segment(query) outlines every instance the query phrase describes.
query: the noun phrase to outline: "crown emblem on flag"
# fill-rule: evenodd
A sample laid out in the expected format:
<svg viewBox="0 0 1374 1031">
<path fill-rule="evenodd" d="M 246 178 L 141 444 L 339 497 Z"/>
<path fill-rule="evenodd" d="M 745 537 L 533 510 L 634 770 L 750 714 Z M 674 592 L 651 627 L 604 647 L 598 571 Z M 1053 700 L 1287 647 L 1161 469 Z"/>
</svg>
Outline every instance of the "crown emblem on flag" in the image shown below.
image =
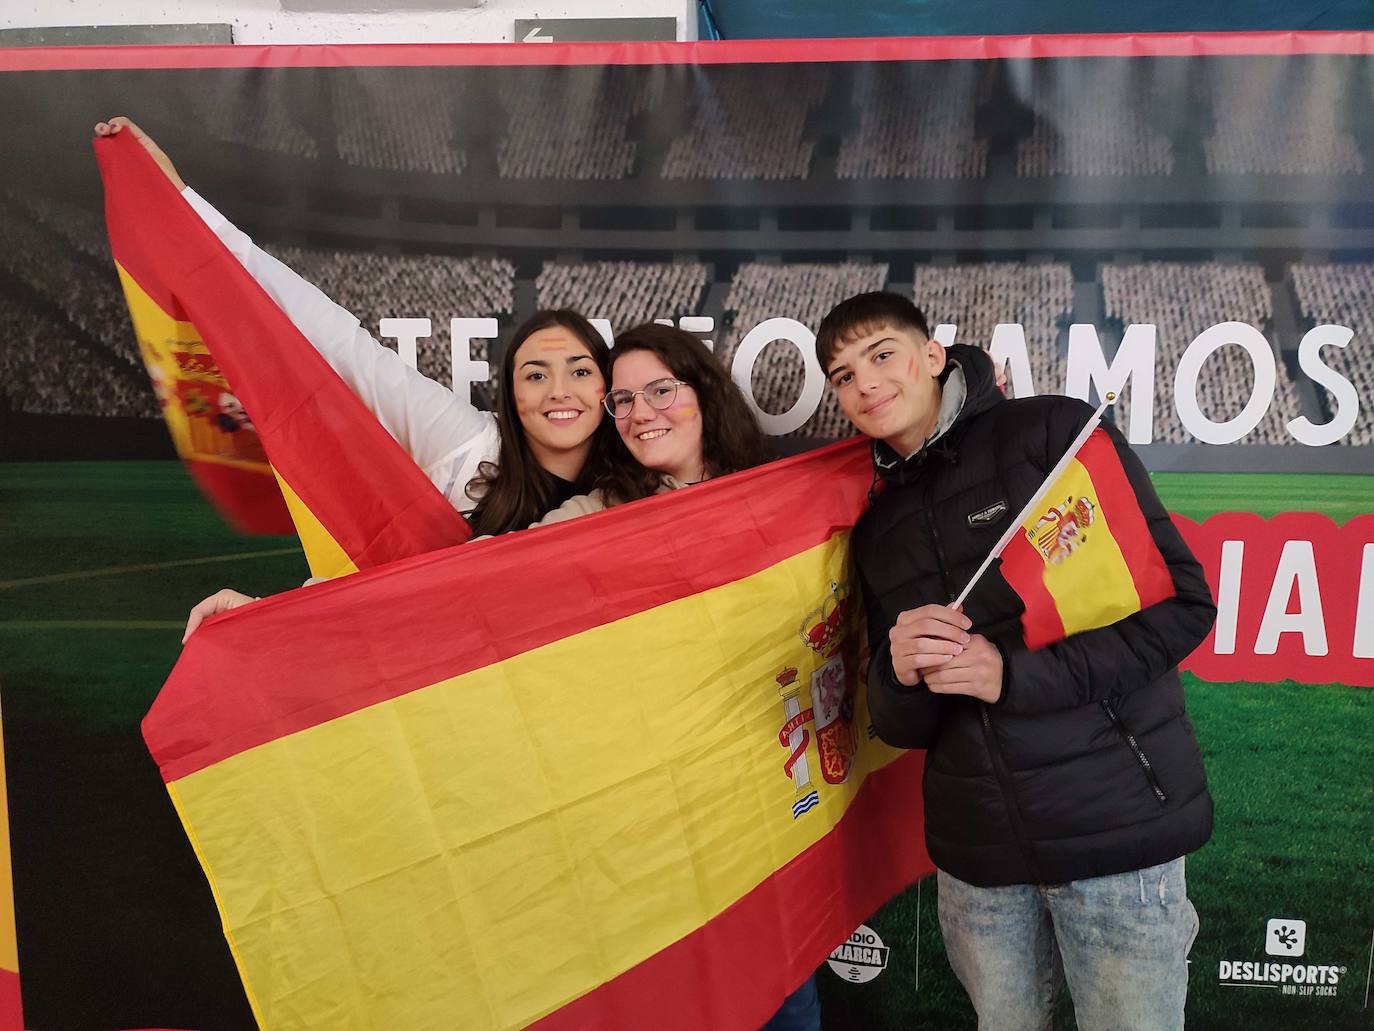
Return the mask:
<svg viewBox="0 0 1374 1031">
<path fill-rule="evenodd" d="M 1047 510 L 1034 525 L 1025 531 L 1028 541 L 1034 545 L 1048 564 L 1057 565 L 1063 562 L 1080 546 L 1087 541 L 1086 530 L 1096 519 L 1097 505 L 1090 497 L 1069 495 L 1064 502 Z"/>
<path fill-rule="evenodd" d="M 852 606 L 848 590 L 837 583 L 832 583 L 830 593 L 818 607 L 807 614 L 799 629 L 799 635 L 804 643 L 819 655 L 828 658 L 838 651 L 850 627 Z"/>
</svg>

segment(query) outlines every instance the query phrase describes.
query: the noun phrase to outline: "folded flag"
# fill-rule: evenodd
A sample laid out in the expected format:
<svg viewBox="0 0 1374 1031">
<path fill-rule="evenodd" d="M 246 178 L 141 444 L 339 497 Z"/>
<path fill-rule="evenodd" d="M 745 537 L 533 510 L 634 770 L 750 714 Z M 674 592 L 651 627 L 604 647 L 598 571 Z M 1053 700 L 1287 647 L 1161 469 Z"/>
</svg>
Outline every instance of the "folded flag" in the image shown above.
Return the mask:
<svg viewBox="0 0 1374 1031">
<path fill-rule="evenodd" d="M 178 450 L 202 487 L 237 526 L 268 532 L 290 532 L 283 512 L 289 510 L 314 576 L 331 577 L 462 542 L 471 534 L 466 523 L 288 318 L 194 212 L 129 132 L 94 141 L 106 193 L 106 214 L 111 246 L 143 354 Z"/>
<path fill-rule="evenodd" d="M 211 621 L 192 637 L 144 723 L 144 734 L 208 877 L 255 1015 L 264 1027 L 517 1028 L 757 1028 L 887 898 L 932 869 L 921 843 L 921 753 L 898 751 L 868 734 L 859 605 L 848 580 L 848 536 L 871 481 L 866 447 L 850 442 L 576 520 L 479 542 L 263 601 Z"/>
<path fill-rule="evenodd" d="M 1099 424 L 1101 409 L 1014 525 L 1014 531 L 1001 556 L 1001 574 L 1025 604 L 1022 623 L 1026 647 L 1037 649 L 1077 633 L 1107 625 L 1175 595 L 1172 577 L 1156 544 L 1111 436 Z"/>
<path fill-rule="evenodd" d="M 232 526 L 243 533 L 290 534 L 295 529 L 255 426 L 208 351 L 195 326 L 163 310 L 116 261 L 116 269 L 128 305 L 140 353 L 177 452 L 195 482 Z"/>
</svg>

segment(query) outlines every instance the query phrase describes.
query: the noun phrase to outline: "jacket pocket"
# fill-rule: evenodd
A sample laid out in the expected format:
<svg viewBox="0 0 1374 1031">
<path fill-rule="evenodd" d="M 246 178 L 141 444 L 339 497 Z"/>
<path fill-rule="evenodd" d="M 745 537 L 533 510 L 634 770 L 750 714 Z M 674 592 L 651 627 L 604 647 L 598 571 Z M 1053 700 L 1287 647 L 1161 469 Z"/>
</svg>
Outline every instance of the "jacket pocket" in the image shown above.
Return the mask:
<svg viewBox="0 0 1374 1031">
<path fill-rule="evenodd" d="M 1168 798 L 1160 783 L 1154 766 L 1136 739 L 1117 714 L 1110 702 L 1104 699 L 1100 703 L 1112 724 L 1132 752 L 1158 802 L 1162 805 L 1167 803 Z"/>
</svg>

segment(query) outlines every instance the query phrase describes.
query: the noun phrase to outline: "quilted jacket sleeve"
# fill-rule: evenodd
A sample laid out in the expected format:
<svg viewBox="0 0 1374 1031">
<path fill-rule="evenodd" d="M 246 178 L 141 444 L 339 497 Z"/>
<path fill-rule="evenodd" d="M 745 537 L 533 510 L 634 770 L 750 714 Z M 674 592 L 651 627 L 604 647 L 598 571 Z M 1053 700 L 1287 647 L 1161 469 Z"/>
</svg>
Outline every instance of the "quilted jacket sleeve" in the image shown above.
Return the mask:
<svg viewBox="0 0 1374 1031">
<path fill-rule="evenodd" d="M 1134 490 L 1150 532 L 1172 576 L 1175 596 L 1132 614 L 1107 627 L 1082 632 L 1040 649 L 1010 651 L 1006 656 L 1003 707 L 1009 711 L 1032 712 L 1070 708 L 1144 689 L 1178 666 L 1205 638 L 1215 619 L 1216 608 L 1202 570 L 1164 508 L 1141 461 L 1115 428 L 1104 423 Z M 1085 421 L 1087 405 L 1069 402 L 1057 410 L 1047 440 L 1046 469 L 1062 454 Z"/>
</svg>

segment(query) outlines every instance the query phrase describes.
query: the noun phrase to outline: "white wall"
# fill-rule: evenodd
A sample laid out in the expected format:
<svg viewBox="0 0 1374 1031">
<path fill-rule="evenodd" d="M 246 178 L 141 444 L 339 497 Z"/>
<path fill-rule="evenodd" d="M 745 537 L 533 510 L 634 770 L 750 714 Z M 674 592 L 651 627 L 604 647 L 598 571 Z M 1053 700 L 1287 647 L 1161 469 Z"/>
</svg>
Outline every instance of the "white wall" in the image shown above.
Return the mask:
<svg viewBox="0 0 1374 1031">
<path fill-rule="evenodd" d="M 19 0 L 0 0 L 0 28 L 100 25 L 138 25 L 204 23 L 231 24 L 236 44 L 511 42 L 515 18 L 674 17 L 678 20 L 678 39 L 696 38 L 696 4 L 691 0 L 561 0 L 538 2 L 515 0 L 448 0 L 443 11 L 389 9 L 403 5 L 406 0 L 338 0 L 337 6 L 351 10 L 317 11 L 284 11 L 279 0 Z M 414 7 L 438 6 L 433 0 L 415 0 Z M 310 0 L 316 6 L 325 6 L 330 0 Z M 388 10 L 357 11 L 364 6 Z"/>
</svg>

